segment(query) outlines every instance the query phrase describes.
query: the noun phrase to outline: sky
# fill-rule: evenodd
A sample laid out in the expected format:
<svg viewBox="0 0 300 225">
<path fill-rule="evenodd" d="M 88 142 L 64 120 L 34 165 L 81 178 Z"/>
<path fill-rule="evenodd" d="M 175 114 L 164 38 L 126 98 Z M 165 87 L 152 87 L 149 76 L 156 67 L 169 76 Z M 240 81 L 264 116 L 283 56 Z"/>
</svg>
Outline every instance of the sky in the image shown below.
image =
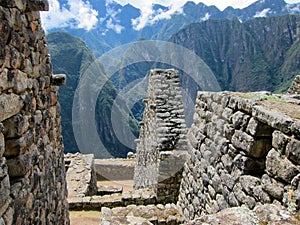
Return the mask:
<svg viewBox="0 0 300 225">
<path fill-rule="evenodd" d="M 84 29 L 88 31 L 94 28 L 98 22 L 101 22 L 108 18 L 105 25 L 107 29 L 111 29 L 118 33 L 122 32 L 123 28 L 116 19 L 117 12 L 107 10 L 109 14 L 99 19 L 98 13 L 87 0 L 67 0 L 69 7 L 65 8 L 60 6 L 59 0 L 49 0 L 50 10 L 47 12 L 42 12 L 41 15 L 43 26 L 46 30 L 56 28 L 71 27 Z M 114 1 L 122 5 L 124 5 L 128 3 L 141 10 L 141 16 L 132 20 L 133 29 L 139 30 L 148 24 L 152 24 L 161 19 L 166 19 L 170 18 L 172 14 L 181 12 L 181 8 L 188 0 L 111 0 L 106 0 L 106 7 L 109 8 L 109 4 Z M 213 5 L 217 6 L 220 10 L 224 10 L 226 7 L 231 6 L 235 8 L 243 8 L 248 6 L 258 0 L 190 0 L 196 3 L 202 2 L 208 6 Z M 152 8 L 152 4 L 160 4 L 169 8 L 168 12 L 155 12 Z M 300 0 L 284 0 L 288 3 L 299 3 Z"/>
</svg>

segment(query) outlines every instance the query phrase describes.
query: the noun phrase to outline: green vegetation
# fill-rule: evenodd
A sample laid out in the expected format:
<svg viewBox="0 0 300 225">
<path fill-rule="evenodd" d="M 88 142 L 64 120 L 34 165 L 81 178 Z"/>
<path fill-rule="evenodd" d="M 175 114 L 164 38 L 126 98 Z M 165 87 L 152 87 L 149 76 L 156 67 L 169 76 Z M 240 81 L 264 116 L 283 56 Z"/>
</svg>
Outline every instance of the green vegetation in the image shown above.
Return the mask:
<svg viewBox="0 0 300 225">
<path fill-rule="evenodd" d="M 79 150 L 74 137 L 72 125 L 72 107 L 74 94 L 81 76 L 91 64 L 95 61 L 95 57 L 82 40 L 63 32 L 56 32 L 47 35 L 47 41 L 50 50 L 54 72 L 55 73 L 63 73 L 67 75 L 67 85 L 60 88 L 59 93 L 61 107 L 61 111 L 65 152 L 78 152 Z M 112 82 L 108 80 L 102 89 L 97 100 L 95 117 L 97 124 L 98 134 L 104 145 L 113 156 L 118 157 L 125 157 L 129 149 L 120 143 L 113 130 L 111 120 L 111 109 L 118 92 Z M 130 117 L 130 123 L 135 134 L 137 135 L 139 129 L 136 120 Z M 97 90 L 97 84 L 95 83 L 91 90 Z M 103 69 L 100 65 L 99 69 Z M 105 76 L 103 79 L 107 79 Z"/>
<path fill-rule="evenodd" d="M 223 90 L 248 92 L 249 91 L 270 91 L 278 93 L 286 92 L 295 76 L 300 73 L 300 44 L 299 33 L 300 15 L 284 15 L 286 16 L 263 18 L 256 18 L 243 23 L 239 22 L 237 19 L 227 20 L 208 20 L 203 22 L 191 24 L 172 36 L 171 41 L 195 51 L 213 71 Z"/>
</svg>

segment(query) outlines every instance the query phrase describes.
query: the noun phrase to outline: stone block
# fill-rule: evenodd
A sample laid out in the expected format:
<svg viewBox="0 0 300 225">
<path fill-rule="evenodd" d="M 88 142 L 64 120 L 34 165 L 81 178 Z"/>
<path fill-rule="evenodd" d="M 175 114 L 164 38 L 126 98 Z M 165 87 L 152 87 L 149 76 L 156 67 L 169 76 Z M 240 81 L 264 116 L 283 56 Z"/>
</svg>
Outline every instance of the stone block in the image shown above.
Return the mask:
<svg viewBox="0 0 300 225">
<path fill-rule="evenodd" d="M 275 130 L 272 135 L 272 146 L 278 151 L 282 152 L 283 154 L 285 153 L 285 149 L 287 144 L 290 139 L 290 137 L 277 130 Z"/>
<path fill-rule="evenodd" d="M 239 180 L 244 191 L 249 195 L 253 195 L 253 189 L 258 186 L 260 185 L 260 179 L 253 176 L 245 175 L 243 176 L 241 176 Z"/>
<path fill-rule="evenodd" d="M 273 128 L 277 129 L 287 134 L 291 133 L 291 127 L 293 123 L 293 120 L 289 117 L 281 113 L 275 111 L 271 111 L 266 109 L 261 106 L 254 106 L 252 115 L 258 119 L 260 121 L 266 124 L 267 124 Z"/>
<path fill-rule="evenodd" d="M 2 132 L 0 132 L 0 158 L 2 158 L 3 154 L 5 151 L 5 141 L 4 136 Z"/>
<path fill-rule="evenodd" d="M 291 130 L 296 137 L 299 138 L 300 138 L 300 121 L 298 120 L 294 121 L 294 122 L 291 127 Z"/>
<path fill-rule="evenodd" d="M 18 95 L 14 94 L 1 94 L 0 97 L 0 122 L 11 117 L 12 116 L 20 112 L 24 104 L 22 100 Z"/>
<path fill-rule="evenodd" d="M 235 113 L 231 116 L 230 120 L 231 120 L 233 125 L 235 129 L 239 129 L 244 130 L 246 127 L 248 123 L 250 116 L 243 113 L 239 111 Z"/>
<path fill-rule="evenodd" d="M 300 172 L 299 168 L 296 166 L 290 161 L 289 160 L 274 149 L 272 149 L 268 154 L 266 160 L 266 170 L 268 174 L 272 177 L 276 179 L 277 178 L 281 179 L 288 183 L 290 183 L 293 178 Z"/>
<path fill-rule="evenodd" d="M 50 81 L 51 85 L 56 86 L 62 86 L 66 84 L 66 79 L 67 79 L 65 74 L 55 74 L 57 75 L 53 75 L 52 74 L 51 79 Z"/>
<path fill-rule="evenodd" d="M 264 174 L 261 180 L 263 189 L 269 194 L 273 197 L 279 200 L 282 200 L 284 192 L 284 185 L 281 183 L 270 177 L 266 174 Z"/>
<path fill-rule="evenodd" d="M 28 154 L 23 154 L 25 155 L 21 155 L 15 158 L 9 159 L 7 160 L 8 172 L 10 177 L 21 177 L 25 176 L 27 172 L 31 169 L 31 156 Z"/>
<path fill-rule="evenodd" d="M 49 9 L 49 5 L 48 0 L 31 0 L 29 1 L 28 2 L 27 9 L 25 10 L 30 11 L 48 11 Z"/>
<path fill-rule="evenodd" d="M 286 149 L 286 153 L 285 153 L 288 158 L 289 159 L 295 163 L 299 165 L 300 165 L 300 141 L 295 139 L 293 139 L 287 144 Z"/>
<path fill-rule="evenodd" d="M 233 110 L 229 108 L 225 108 L 224 110 L 223 108 L 222 118 L 228 121 L 229 123 L 230 121 L 231 117 L 233 114 Z"/>
<path fill-rule="evenodd" d="M 271 148 L 271 139 L 255 139 L 251 136 L 246 133 L 239 130 L 236 130 L 232 138 L 232 144 L 237 148 L 241 149 L 249 156 L 255 157 L 256 158 L 260 158 L 266 155 L 266 154 Z"/>
<path fill-rule="evenodd" d="M 273 129 L 269 126 L 266 124 L 260 122 L 254 118 L 252 117 L 249 121 L 246 131 L 250 134 L 255 137 L 268 137 L 272 136 Z"/>
<path fill-rule="evenodd" d="M 4 128 L 4 132 L 3 132 L 6 138 L 15 138 L 19 137 L 25 133 L 29 128 L 30 123 L 29 125 L 30 116 L 24 116 L 20 114 L 18 114 L 4 121 L 3 122 Z"/>
<path fill-rule="evenodd" d="M 9 157 L 17 156 L 18 155 L 24 153 L 33 142 L 33 135 L 31 131 L 28 131 L 21 137 L 17 139 L 12 139 L 6 140 L 5 147 L 6 145 L 5 149 L 4 156 Z"/>
<path fill-rule="evenodd" d="M 24 92 L 27 88 L 27 81 L 28 81 L 26 73 L 21 72 L 20 70 L 16 70 L 15 72 L 14 70 L 14 78 L 15 82 L 14 87 L 15 93 L 19 93 L 17 94 Z"/>
<path fill-rule="evenodd" d="M 253 175 L 262 173 L 264 171 L 265 165 L 264 161 L 260 160 L 255 160 L 252 158 L 245 156 L 243 156 L 239 154 L 234 159 L 234 164 L 244 173 Z"/>
<path fill-rule="evenodd" d="M 13 225 L 13 221 L 14 209 L 10 207 L 9 209 L 8 207 L 8 209 L 3 216 L 3 217 L 5 224 L 6 225 Z"/>
<path fill-rule="evenodd" d="M 13 88 L 14 85 L 12 75 L 10 70 L 9 72 L 9 70 L 5 68 L 1 73 L 0 76 L 0 91 L 4 91 L 10 88 Z"/>
</svg>

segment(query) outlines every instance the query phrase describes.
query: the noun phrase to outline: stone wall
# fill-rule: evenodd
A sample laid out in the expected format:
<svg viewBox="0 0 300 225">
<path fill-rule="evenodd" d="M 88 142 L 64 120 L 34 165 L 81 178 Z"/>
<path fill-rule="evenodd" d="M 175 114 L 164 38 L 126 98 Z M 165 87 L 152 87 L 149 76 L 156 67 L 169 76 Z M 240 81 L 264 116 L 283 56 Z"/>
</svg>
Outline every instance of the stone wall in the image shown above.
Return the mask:
<svg viewBox="0 0 300 225">
<path fill-rule="evenodd" d="M 0 224 L 10 225 L 43 224 L 69 224 L 68 213 L 67 194 L 65 176 L 61 130 L 60 108 L 57 93 L 58 89 L 57 84 L 64 81 L 64 76 L 52 76 L 52 67 L 43 29 L 42 29 L 38 10 L 48 10 L 48 4 L 46 0 L 8 0 L 0 2 L 0 134 Z"/>
<path fill-rule="evenodd" d="M 178 203 L 186 221 L 208 214 L 212 214 L 229 207 L 244 206 L 253 209 L 256 205 L 270 203 L 281 204 L 291 210 L 299 209 L 300 199 L 300 101 L 290 96 L 276 96 L 266 92 L 256 93 L 236 93 L 224 92 L 218 93 L 200 92 L 196 101 L 196 111 L 194 117 L 194 122 L 188 134 L 190 160 L 185 164 Z"/>
<path fill-rule="evenodd" d="M 292 83 L 288 91 L 288 94 L 300 94 L 300 75 L 296 76 L 296 77 Z"/>
<path fill-rule="evenodd" d="M 134 185 L 135 189 L 144 188 L 152 188 L 157 193 L 157 197 L 163 201 L 173 201 L 177 198 L 181 177 L 181 170 L 186 158 L 185 152 L 187 143 L 186 136 L 186 129 L 182 96 L 178 71 L 172 69 L 166 70 L 156 69 L 150 71 L 150 75 L 148 89 L 148 97 L 143 101 L 146 105 L 143 120 L 141 123 L 140 137 L 137 141 L 137 150 L 136 163 L 134 177 Z"/>
<path fill-rule="evenodd" d="M 95 169 L 97 176 L 97 180 L 133 180 L 135 163 L 135 159 L 95 159 Z"/>
<path fill-rule="evenodd" d="M 65 155 L 66 177 L 68 193 L 68 198 L 77 197 L 83 197 L 88 196 L 97 195 L 97 178 L 94 165 L 94 154 L 79 154 L 81 153 L 71 154 L 69 153 Z"/>
</svg>

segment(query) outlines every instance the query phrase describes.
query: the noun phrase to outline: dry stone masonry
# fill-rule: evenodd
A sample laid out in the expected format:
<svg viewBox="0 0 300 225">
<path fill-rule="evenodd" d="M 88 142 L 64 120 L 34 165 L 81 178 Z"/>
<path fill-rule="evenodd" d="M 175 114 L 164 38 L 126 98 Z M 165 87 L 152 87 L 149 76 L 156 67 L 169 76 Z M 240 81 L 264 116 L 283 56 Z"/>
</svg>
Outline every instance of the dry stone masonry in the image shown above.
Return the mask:
<svg viewBox="0 0 300 225">
<path fill-rule="evenodd" d="M 288 91 L 288 94 L 298 94 L 299 96 L 300 92 L 300 75 L 298 75 L 294 80 Z"/>
<path fill-rule="evenodd" d="M 300 104 L 297 96 L 276 96 L 266 92 L 254 93 L 236 93 L 224 92 L 218 93 L 200 92 L 197 99 L 194 122 L 188 134 L 190 159 L 184 168 L 178 204 L 182 211 L 185 221 L 209 214 L 213 214 L 230 207 L 244 206 L 251 209 L 260 204 L 267 204 L 271 203 L 285 206 L 289 210 L 299 210 L 300 200 Z"/>
<path fill-rule="evenodd" d="M 39 10 L 48 10 L 48 2 L 44 0 L 0 0 L 0 131 L 0 224 L 10 225 L 51 224 L 69 224 L 67 197 L 61 128 L 60 106 L 58 102 L 57 85 L 65 83 L 65 75 L 52 76 L 52 68 L 43 30 L 41 26 Z"/>
<path fill-rule="evenodd" d="M 68 194 L 68 198 L 76 197 L 80 197 L 96 195 L 98 190 L 97 189 L 97 181 L 96 174 L 94 166 L 94 154 L 85 154 L 85 155 L 77 153 L 73 155 L 69 153 L 65 155 L 66 175 Z"/>
<path fill-rule="evenodd" d="M 136 163 L 134 177 L 134 185 L 135 189 L 146 188 L 152 188 L 157 194 L 158 201 L 169 202 L 176 201 L 178 194 L 181 177 L 182 167 L 187 157 L 186 150 L 187 141 L 186 138 L 186 129 L 182 96 L 178 71 L 172 69 L 166 70 L 156 69 L 150 71 L 148 91 L 148 97 L 143 101 L 146 105 L 143 120 L 141 123 L 140 137 L 137 141 L 137 150 Z"/>
</svg>

